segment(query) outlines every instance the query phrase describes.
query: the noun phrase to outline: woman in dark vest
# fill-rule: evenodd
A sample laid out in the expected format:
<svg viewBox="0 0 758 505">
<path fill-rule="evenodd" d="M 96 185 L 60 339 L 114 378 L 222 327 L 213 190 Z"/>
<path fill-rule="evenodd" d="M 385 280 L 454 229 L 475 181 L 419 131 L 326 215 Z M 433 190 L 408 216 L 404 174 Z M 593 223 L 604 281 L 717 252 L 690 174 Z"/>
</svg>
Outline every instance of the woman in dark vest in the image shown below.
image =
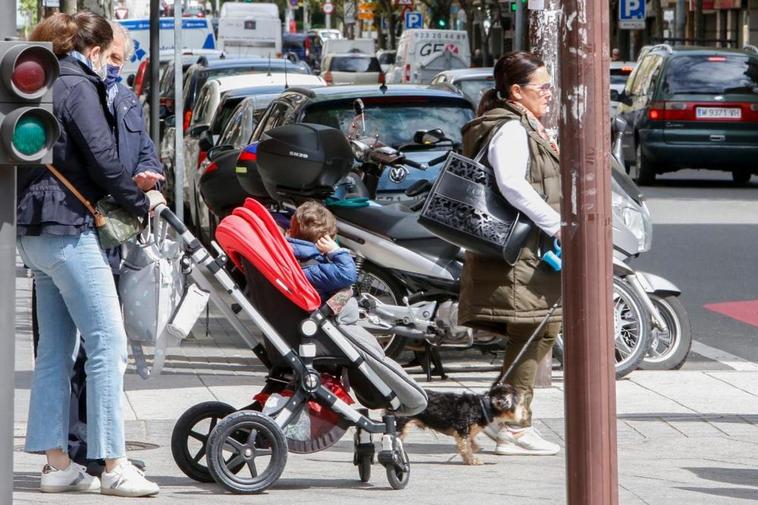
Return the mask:
<svg viewBox="0 0 758 505">
<path fill-rule="evenodd" d="M 534 55 L 526 52 L 513 52 L 500 58 L 494 68 L 495 88 L 485 93 L 476 118 L 463 128 L 464 154 L 472 158 L 489 143 L 482 161 L 494 169 L 499 190 L 508 201 L 530 218 L 536 226 L 513 267 L 502 261 L 467 253 L 461 284 L 459 319 L 462 324 L 507 334 L 509 343 L 503 365 L 503 372 L 508 369 L 527 340 L 561 295 L 561 276 L 540 260 L 540 250 L 551 248 L 554 239 L 560 239 L 560 177 L 558 147 L 548 135 L 540 122 L 551 96 L 551 79 L 542 61 Z M 528 414 L 521 426 L 490 426 L 484 431 L 497 442 L 496 453 L 503 455 L 551 455 L 559 452 L 559 446 L 546 440 L 532 427 L 531 404 L 538 363 L 551 352 L 556 337 L 560 330 L 561 315 L 559 310 L 551 318 L 543 333 L 532 344 L 506 380 L 524 395 Z"/>
</svg>

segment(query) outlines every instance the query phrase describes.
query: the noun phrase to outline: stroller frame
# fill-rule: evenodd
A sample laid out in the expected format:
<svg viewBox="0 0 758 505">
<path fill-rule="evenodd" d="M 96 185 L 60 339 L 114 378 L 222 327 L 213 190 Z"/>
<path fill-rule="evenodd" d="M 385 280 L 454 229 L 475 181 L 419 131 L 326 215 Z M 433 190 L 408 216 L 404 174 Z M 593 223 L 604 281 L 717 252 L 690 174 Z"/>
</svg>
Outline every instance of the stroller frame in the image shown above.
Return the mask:
<svg viewBox="0 0 758 505">
<path fill-rule="evenodd" d="M 356 427 L 354 464 L 359 466 L 361 481 L 366 482 L 370 473 L 370 465 L 373 461 L 374 449 L 371 434 L 382 434 L 381 449 L 377 456 L 378 462 L 385 467 L 390 485 L 395 489 L 403 489 L 407 483 L 410 471 L 409 459 L 397 434 L 395 415 L 385 414 L 380 422 L 369 419 L 367 409 L 356 410 L 321 384 L 320 374 L 314 367 L 316 345 L 313 339 L 319 330 L 323 331 L 344 354 L 351 364 L 373 383 L 393 409 L 399 408 L 401 403 L 397 396 L 366 362 L 340 331 L 327 318 L 332 315 L 326 304 L 313 312 L 299 325 L 303 338 L 297 353 L 290 347 L 276 330 L 260 313 L 244 295 L 225 268 L 228 258 L 219 245 L 212 243 L 218 254 L 215 259 L 176 215 L 165 205 L 158 205 L 154 213 L 172 227 L 183 244 L 184 253 L 182 264 L 184 272 L 190 274 L 200 288 L 210 293 L 210 299 L 250 348 L 261 358 L 266 358 L 262 354 L 262 342 L 239 317 L 240 312 L 246 314 L 293 371 L 297 387 L 284 406 L 272 416 L 278 429 L 282 430 L 298 416 L 309 401 L 315 401 L 339 415 L 347 425 Z M 219 477 L 217 468 L 214 472 L 213 454 L 207 454 L 209 472 L 217 482 L 232 492 L 243 493 L 260 493 L 276 482 L 279 476 L 257 485 L 243 485 Z M 216 444 L 220 450 L 236 444 L 230 439 Z M 208 445 L 213 448 L 213 434 L 222 428 L 223 419 L 210 435 Z M 259 416 L 268 417 L 254 411 L 242 411 Z"/>
</svg>

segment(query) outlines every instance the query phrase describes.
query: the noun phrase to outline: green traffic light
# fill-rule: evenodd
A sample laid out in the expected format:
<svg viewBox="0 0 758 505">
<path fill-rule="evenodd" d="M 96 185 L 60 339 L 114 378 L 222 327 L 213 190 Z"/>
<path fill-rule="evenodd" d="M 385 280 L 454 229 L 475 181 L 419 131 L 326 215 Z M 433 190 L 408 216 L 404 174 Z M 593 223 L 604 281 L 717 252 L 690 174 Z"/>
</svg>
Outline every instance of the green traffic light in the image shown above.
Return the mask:
<svg viewBox="0 0 758 505">
<path fill-rule="evenodd" d="M 32 116 L 21 117 L 16 124 L 13 135 L 12 144 L 22 155 L 30 156 L 39 152 L 45 147 L 46 141 L 46 130 L 43 121 L 36 117 Z"/>
</svg>

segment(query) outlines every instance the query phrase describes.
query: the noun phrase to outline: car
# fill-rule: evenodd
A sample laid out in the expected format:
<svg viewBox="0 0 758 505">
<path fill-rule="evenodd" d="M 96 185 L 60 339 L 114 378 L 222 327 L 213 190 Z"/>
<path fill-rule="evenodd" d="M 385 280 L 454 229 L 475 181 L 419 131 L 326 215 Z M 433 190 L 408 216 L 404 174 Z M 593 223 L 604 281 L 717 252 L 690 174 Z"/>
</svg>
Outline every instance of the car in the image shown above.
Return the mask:
<svg viewBox="0 0 758 505">
<path fill-rule="evenodd" d="M 190 212 L 187 220 L 196 227 L 200 225 L 200 221 L 207 216 L 207 211 L 202 202 L 198 192 L 200 166 L 206 158 L 208 150 L 212 147 L 224 124 L 214 120 L 219 113 L 228 113 L 220 106 L 227 92 L 242 90 L 248 96 L 259 94 L 269 94 L 283 91 L 289 86 L 316 87 L 325 85 L 324 80 L 317 76 L 302 74 L 260 74 L 247 74 L 218 78 L 207 81 L 198 94 L 194 113 L 191 124 L 184 139 L 184 197 Z"/>
<path fill-rule="evenodd" d="M 494 87 L 494 67 L 482 67 L 478 68 L 451 70 L 441 72 L 434 77 L 431 82 L 432 85 L 441 86 L 448 85 L 458 90 L 473 103 L 474 107 L 478 108 L 479 103 L 485 91 Z"/>
<path fill-rule="evenodd" d="M 618 115 L 627 122 L 623 153 L 633 176 L 642 184 L 653 184 L 658 174 L 688 168 L 730 171 L 735 184 L 746 184 L 753 173 L 758 171 L 758 52 L 755 48 L 737 49 L 678 47 L 662 44 L 649 48 L 630 76 L 619 99 Z"/>
<path fill-rule="evenodd" d="M 328 85 L 384 83 L 384 74 L 381 69 L 378 59 L 374 56 L 361 53 L 343 53 L 341 54 L 327 54 L 324 59 L 321 65 L 321 74 Z"/>
<path fill-rule="evenodd" d="M 613 118 L 617 114 L 618 104 L 619 106 L 618 98 L 623 91 L 629 76 L 636 66 L 636 62 L 610 61 L 610 117 Z"/>
<path fill-rule="evenodd" d="M 383 73 L 387 73 L 395 62 L 397 50 L 380 49 L 376 53 L 377 58 L 379 62 Z"/>
<path fill-rule="evenodd" d="M 260 121 L 250 141 L 258 141 L 265 132 L 272 128 L 292 123 L 316 123 L 341 129 L 345 133 L 349 132 L 354 116 L 353 102 L 359 97 L 365 105 L 365 133 L 369 136 L 377 136 L 382 143 L 395 147 L 413 143 L 415 132 L 440 128 L 456 147 L 461 144 L 461 128 L 475 116 L 471 102 L 457 92 L 423 85 L 395 85 L 383 90 L 376 86 L 336 86 L 307 90 L 289 89 L 273 101 Z M 377 202 L 409 201 L 404 191 L 419 179 L 435 179 L 444 163 L 440 161 L 424 170 L 407 167 L 405 171 L 385 171 L 378 182 L 377 191 Z M 419 163 L 427 163 L 449 150 L 450 146 L 406 152 L 408 158 Z"/>
<path fill-rule="evenodd" d="M 402 34 L 398 43 L 395 63 L 387 73 L 387 82 L 396 84 L 403 83 L 429 84 L 434 76 L 443 71 L 457 69 L 465 69 L 471 67 L 471 58 L 468 33 L 464 30 L 410 29 L 405 29 Z"/>
</svg>

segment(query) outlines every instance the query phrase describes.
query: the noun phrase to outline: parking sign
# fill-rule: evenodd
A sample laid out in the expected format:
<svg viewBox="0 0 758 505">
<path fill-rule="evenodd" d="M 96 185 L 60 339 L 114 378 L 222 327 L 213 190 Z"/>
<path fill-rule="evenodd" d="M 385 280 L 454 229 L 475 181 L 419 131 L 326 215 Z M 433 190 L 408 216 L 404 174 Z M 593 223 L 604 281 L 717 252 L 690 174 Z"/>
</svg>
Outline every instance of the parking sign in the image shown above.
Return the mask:
<svg viewBox="0 0 758 505">
<path fill-rule="evenodd" d="M 423 16 L 420 12 L 414 11 L 405 11 L 405 29 L 419 29 L 423 28 Z"/>
<path fill-rule="evenodd" d="M 646 4 L 645 0 L 619 0 L 619 27 L 622 29 L 635 29 L 637 30 L 645 28 L 646 8 Z"/>
</svg>

